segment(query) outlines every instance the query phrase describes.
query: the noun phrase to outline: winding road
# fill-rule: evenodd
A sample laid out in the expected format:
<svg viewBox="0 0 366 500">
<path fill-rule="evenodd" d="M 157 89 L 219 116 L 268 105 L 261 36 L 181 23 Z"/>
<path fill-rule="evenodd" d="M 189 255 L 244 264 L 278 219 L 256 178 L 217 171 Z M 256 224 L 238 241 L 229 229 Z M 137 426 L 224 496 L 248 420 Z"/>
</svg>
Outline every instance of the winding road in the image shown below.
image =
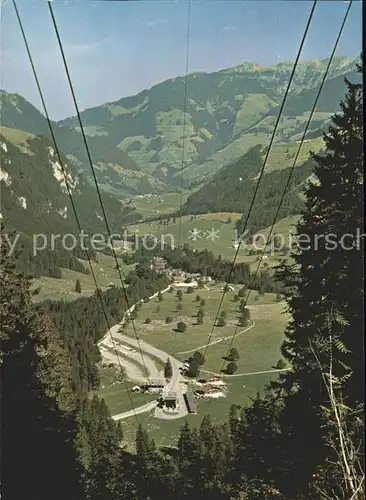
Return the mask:
<svg viewBox="0 0 366 500">
<path fill-rule="evenodd" d="M 104 360 L 119 365 L 121 355 L 123 358 L 123 364 L 129 378 L 144 383 L 150 378 L 164 379 L 165 385 L 163 389 L 163 397 L 171 393 L 176 393 L 177 407 L 175 411 L 167 411 L 159 407 L 157 401 L 152 401 L 141 406 L 111 417 L 116 421 L 131 417 L 154 410 L 154 417 L 168 420 L 181 418 L 188 414 L 184 396 L 187 381 L 181 373 L 183 362 L 175 357 L 155 347 L 143 340 L 130 337 L 119 332 L 127 317 L 135 309 L 136 303 L 126 313 L 121 323 L 114 325 L 98 343 Z M 164 372 L 158 370 L 154 358 L 160 359 L 164 366 L 169 358 L 172 368 L 172 377 L 167 382 L 164 377 Z M 290 368 L 285 369 L 230 375 L 224 375 L 225 377 L 236 377 L 285 371 Z M 177 354 L 188 354 L 207 347 L 207 343 L 191 350 L 179 352 Z M 255 326 L 256 321 L 252 320 L 252 324 L 236 334 L 235 337 L 240 336 Z M 208 346 L 214 345 L 234 337 L 234 335 L 221 338 L 211 342 Z M 222 377 L 223 375 L 202 369 L 201 372 Z M 149 297 L 151 299 L 157 296 L 158 292 Z M 168 292 L 169 287 L 160 293 Z M 120 355 L 115 354 L 116 349 Z M 145 366 L 148 373 L 144 370 Z"/>
<path fill-rule="evenodd" d="M 184 399 L 184 378 L 180 372 L 180 368 L 183 368 L 183 363 L 178 359 L 142 340 L 127 336 L 118 332 L 120 325 L 114 325 L 103 340 L 103 345 L 112 343 L 111 334 L 115 341 L 118 341 L 117 348 L 121 347 L 120 342 L 139 351 L 135 353 L 136 357 L 140 355 L 139 349 L 145 354 L 144 359 L 145 365 L 152 370 L 151 364 L 155 364 L 150 356 L 160 359 L 164 365 L 169 357 L 172 368 L 172 377 L 165 386 L 163 390 L 164 397 L 169 393 L 176 393 L 178 407 L 178 411 L 174 413 L 169 413 L 158 407 L 155 408 L 155 416 L 159 418 L 171 419 L 176 418 L 181 418 L 187 414 L 186 405 Z M 151 407 L 144 405 L 144 411 L 150 411 Z M 144 377 L 142 381 L 146 381 L 148 377 Z M 161 373 L 159 378 L 163 378 Z"/>
<path fill-rule="evenodd" d="M 157 407 L 157 401 L 153 401 L 134 409 L 112 416 L 113 420 L 118 421 L 126 418 L 133 417 L 136 415 L 151 411 L 152 410 Z"/>
<path fill-rule="evenodd" d="M 203 345 L 190 350 L 186 351 L 177 352 L 176 354 L 189 354 L 202 349 L 206 349 L 206 347 L 211 347 L 209 346 L 215 345 L 221 342 L 226 340 L 231 339 L 234 337 L 236 338 L 238 337 L 249 330 L 255 326 L 255 321 L 251 319 L 252 323 L 249 327 L 248 327 L 234 335 L 221 338 L 211 342 L 209 344 L 205 344 Z"/>
<path fill-rule="evenodd" d="M 118 324 L 113 326 L 98 343 L 103 358 L 107 361 L 115 364 L 119 364 L 119 356 L 112 351 L 116 350 L 126 357 L 130 357 L 133 362 L 133 366 L 127 362 L 126 371 L 129 376 L 133 373 L 132 379 L 139 380 L 145 383 L 148 378 L 164 378 L 163 372 L 159 372 L 153 359 L 154 357 L 160 359 L 163 364 L 170 360 L 172 368 L 172 377 L 165 385 L 163 389 L 163 395 L 165 396 L 169 393 L 175 393 L 177 400 L 177 409 L 173 412 L 167 412 L 157 406 L 157 401 L 150 402 L 132 410 L 113 416 L 114 420 L 119 420 L 133 416 L 137 414 L 148 412 L 155 409 L 155 417 L 165 419 L 175 419 L 183 417 L 187 414 L 187 410 L 183 395 L 186 390 L 185 379 L 179 370 L 183 367 L 182 361 L 140 339 L 132 338 L 119 332 L 120 328 L 125 322 L 127 317 L 135 308 L 137 304 L 133 304 L 126 312 L 122 321 Z M 150 300 L 157 296 L 159 292 L 157 292 L 150 297 Z M 142 363 L 141 369 L 136 368 L 137 363 Z M 170 289 L 170 286 L 160 292 L 164 293 Z M 127 351 L 126 346 L 133 349 Z M 145 365 L 148 373 L 144 370 Z"/>
</svg>

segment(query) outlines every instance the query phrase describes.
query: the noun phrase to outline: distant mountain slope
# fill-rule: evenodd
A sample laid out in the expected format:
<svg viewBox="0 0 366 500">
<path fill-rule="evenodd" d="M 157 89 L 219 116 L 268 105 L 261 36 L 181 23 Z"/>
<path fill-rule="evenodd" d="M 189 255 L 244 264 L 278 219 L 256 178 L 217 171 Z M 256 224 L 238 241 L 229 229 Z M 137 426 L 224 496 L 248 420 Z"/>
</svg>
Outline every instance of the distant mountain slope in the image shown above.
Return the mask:
<svg viewBox="0 0 366 500">
<path fill-rule="evenodd" d="M 243 221 L 247 215 L 256 187 L 257 182 L 264 160 L 264 151 L 261 145 L 257 145 L 249 150 L 240 160 L 222 169 L 204 186 L 188 197 L 187 201 L 180 212 L 184 215 L 223 212 L 236 212 L 243 213 Z M 293 148 L 287 148 L 287 153 L 283 152 L 286 161 L 279 165 L 276 157 L 268 164 L 269 168 L 262 178 L 256 196 L 255 201 L 247 227 L 253 232 L 268 226 L 271 224 L 288 178 L 294 154 Z M 299 213 L 303 205 L 303 199 L 300 195 L 304 184 L 311 175 L 313 170 L 313 161 L 309 159 L 305 160 L 303 155 L 303 163 L 295 168 L 279 215 L 279 219 Z M 318 151 L 322 143 L 318 142 Z"/>
<path fill-rule="evenodd" d="M 163 182 L 178 186 L 180 182 L 180 169 L 182 165 L 183 141 L 184 147 L 185 182 L 196 180 L 237 159 L 255 144 L 268 142 L 268 136 L 272 131 L 276 113 L 281 101 L 294 64 L 290 62 L 262 68 L 255 64 L 248 63 L 213 73 L 194 73 L 189 75 L 187 81 L 187 111 L 185 119 L 186 128 L 183 132 L 185 77 L 171 79 L 133 96 L 82 111 L 81 117 L 90 135 L 102 134 L 137 161 L 140 167 L 147 169 Z M 276 140 L 283 142 L 292 140 L 303 128 L 313 101 L 316 90 L 322 79 L 328 60 L 300 62 L 293 81 L 290 105 L 285 108 Z M 355 61 L 340 57 L 334 59 L 328 78 L 327 90 L 323 92 L 316 115 L 310 129 L 320 129 L 337 109 L 344 92 L 343 77 L 354 73 Z M 69 118 L 59 123 L 77 128 L 78 124 L 76 118 Z"/>
<path fill-rule="evenodd" d="M 80 251 L 79 239 L 77 249 L 69 251 L 61 249 L 60 237 L 55 239 L 55 250 L 52 250 L 51 235 L 64 235 L 70 233 L 75 235 L 79 233 L 74 214 L 67 191 L 65 178 L 51 141 L 45 137 L 41 137 L 16 129 L 0 127 L 0 172 L 1 220 L 7 222 L 6 231 L 16 230 L 21 236 L 21 241 L 25 248 L 22 260 L 25 270 L 30 270 L 37 275 L 47 275 L 58 276 L 60 266 L 78 270 L 85 268 L 76 260 L 77 256 L 85 257 L 85 253 Z M 82 228 L 86 234 L 105 233 L 106 228 L 96 191 L 70 164 L 64 156 L 63 161 L 67 174 L 67 178 Z M 104 192 L 103 200 L 111 228 L 115 231 L 121 229 L 125 214 L 118 200 Z M 46 250 L 37 256 L 32 255 L 33 238 L 40 244 L 47 240 Z M 41 236 L 37 239 L 37 234 L 44 234 L 46 240 Z M 69 238 L 67 245 L 72 243 Z"/>
<path fill-rule="evenodd" d="M 139 169 L 134 160 L 126 153 L 112 144 L 108 137 L 97 136 L 88 138 L 88 144 L 92 159 L 101 188 L 120 196 L 129 196 L 144 190 L 145 173 Z M 0 97 L 1 125 L 11 128 L 22 130 L 37 135 L 51 138 L 49 127 L 45 117 L 32 105 L 21 96 L 0 91 Z M 65 154 L 70 162 L 92 182 L 91 170 L 83 140 L 81 135 L 77 130 L 61 126 L 52 121 L 54 132 L 60 151 Z M 162 184 L 151 180 L 152 184 L 158 186 Z M 148 191 L 152 189 L 148 181 Z"/>
</svg>

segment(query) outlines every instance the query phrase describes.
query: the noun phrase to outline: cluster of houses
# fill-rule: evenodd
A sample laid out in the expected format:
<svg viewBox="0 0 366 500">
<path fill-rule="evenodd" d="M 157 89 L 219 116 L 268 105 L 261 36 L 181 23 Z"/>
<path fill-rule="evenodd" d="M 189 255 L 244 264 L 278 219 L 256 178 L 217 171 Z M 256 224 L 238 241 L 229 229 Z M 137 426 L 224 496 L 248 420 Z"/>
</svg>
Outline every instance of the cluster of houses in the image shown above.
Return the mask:
<svg viewBox="0 0 366 500">
<path fill-rule="evenodd" d="M 153 257 L 150 267 L 160 274 L 165 274 L 171 281 L 174 286 L 178 288 L 185 288 L 190 287 L 196 288 L 199 286 L 199 282 L 206 284 L 212 283 L 213 279 L 209 276 L 203 276 L 199 273 L 189 273 L 180 269 L 174 269 L 170 267 L 165 259 L 161 257 Z"/>
</svg>

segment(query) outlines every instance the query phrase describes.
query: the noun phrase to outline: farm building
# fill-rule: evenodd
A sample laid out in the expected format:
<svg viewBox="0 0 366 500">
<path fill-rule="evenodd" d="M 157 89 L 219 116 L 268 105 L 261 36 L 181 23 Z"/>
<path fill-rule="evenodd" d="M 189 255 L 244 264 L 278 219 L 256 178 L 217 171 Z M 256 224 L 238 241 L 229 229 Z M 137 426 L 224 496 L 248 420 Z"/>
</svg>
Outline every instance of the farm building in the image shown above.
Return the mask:
<svg viewBox="0 0 366 500">
<path fill-rule="evenodd" d="M 169 392 L 164 398 L 164 404 L 169 408 L 175 409 L 177 405 L 177 397 L 175 392 Z"/>
<path fill-rule="evenodd" d="M 149 379 L 148 381 L 147 379 L 145 386 L 148 388 L 163 388 L 165 384 L 165 379 Z"/>
<path fill-rule="evenodd" d="M 192 392 L 188 391 L 184 394 L 184 399 L 189 413 L 196 413 L 197 409 L 197 406 L 196 401 Z"/>
</svg>

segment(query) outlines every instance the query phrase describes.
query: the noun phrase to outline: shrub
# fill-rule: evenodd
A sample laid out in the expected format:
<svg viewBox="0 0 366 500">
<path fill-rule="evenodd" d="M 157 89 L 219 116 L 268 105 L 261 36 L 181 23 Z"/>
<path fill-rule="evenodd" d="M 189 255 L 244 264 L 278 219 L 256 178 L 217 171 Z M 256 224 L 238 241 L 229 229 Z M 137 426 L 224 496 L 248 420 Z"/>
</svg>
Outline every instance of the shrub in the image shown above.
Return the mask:
<svg viewBox="0 0 366 500">
<path fill-rule="evenodd" d="M 173 319 L 171 316 L 167 316 L 165 321 L 167 324 L 172 323 Z"/>
<path fill-rule="evenodd" d="M 151 322 L 151 318 L 149 317 L 148 316 L 145 320 L 145 324 L 150 324 Z"/>
<path fill-rule="evenodd" d="M 218 326 L 223 327 L 226 325 L 226 320 L 222 317 L 220 316 L 218 319 Z"/>
<path fill-rule="evenodd" d="M 280 359 L 277 363 L 275 367 L 277 369 L 284 369 L 286 366 L 286 362 L 282 359 Z"/>
<path fill-rule="evenodd" d="M 183 322 L 178 322 L 177 326 L 177 330 L 182 333 L 184 333 L 186 331 L 187 325 Z"/>
<path fill-rule="evenodd" d="M 238 350 L 234 347 L 230 349 L 229 358 L 231 361 L 235 361 L 239 359 L 239 354 Z"/>
<path fill-rule="evenodd" d="M 226 373 L 228 374 L 232 374 L 236 372 L 238 367 L 236 363 L 234 361 L 230 361 L 232 362 L 229 362 L 226 368 Z"/>
</svg>

